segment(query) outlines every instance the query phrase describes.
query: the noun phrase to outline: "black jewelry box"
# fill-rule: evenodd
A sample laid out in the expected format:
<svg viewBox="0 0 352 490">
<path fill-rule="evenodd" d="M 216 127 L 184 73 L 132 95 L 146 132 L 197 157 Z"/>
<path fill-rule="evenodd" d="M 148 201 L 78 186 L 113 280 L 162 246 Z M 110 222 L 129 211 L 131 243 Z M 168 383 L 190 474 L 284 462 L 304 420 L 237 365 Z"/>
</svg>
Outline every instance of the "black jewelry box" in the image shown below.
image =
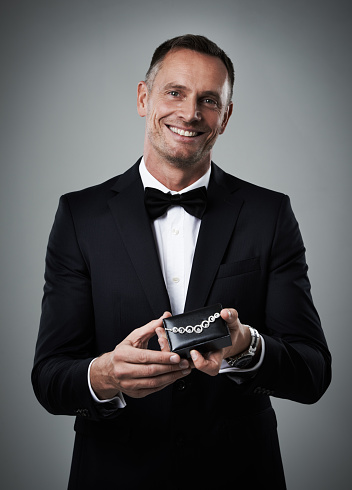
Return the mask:
<svg viewBox="0 0 352 490">
<path fill-rule="evenodd" d="M 202 353 L 218 350 L 232 344 L 230 335 L 227 324 L 220 315 L 222 308 L 221 304 L 216 304 L 170 317 L 163 320 L 163 324 L 166 332 L 171 352 L 178 353 L 182 358 L 186 357 L 190 358 L 190 350 L 195 349 Z"/>
</svg>

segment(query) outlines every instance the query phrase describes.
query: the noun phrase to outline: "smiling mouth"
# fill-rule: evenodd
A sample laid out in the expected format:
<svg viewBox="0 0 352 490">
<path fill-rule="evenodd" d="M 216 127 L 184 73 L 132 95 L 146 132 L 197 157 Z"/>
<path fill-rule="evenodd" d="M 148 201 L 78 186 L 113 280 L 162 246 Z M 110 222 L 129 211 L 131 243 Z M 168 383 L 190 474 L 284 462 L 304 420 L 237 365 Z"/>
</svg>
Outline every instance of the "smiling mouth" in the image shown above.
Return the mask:
<svg viewBox="0 0 352 490">
<path fill-rule="evenodd" d="M 176 127 L 168 126 L 168 127 L 172 132 L 177 134 L 181 136 L 190 137 L 190 138 L 198 136 L 204 133 L 200 132 L 199 132 L 184 130 Z"/>
</svg>

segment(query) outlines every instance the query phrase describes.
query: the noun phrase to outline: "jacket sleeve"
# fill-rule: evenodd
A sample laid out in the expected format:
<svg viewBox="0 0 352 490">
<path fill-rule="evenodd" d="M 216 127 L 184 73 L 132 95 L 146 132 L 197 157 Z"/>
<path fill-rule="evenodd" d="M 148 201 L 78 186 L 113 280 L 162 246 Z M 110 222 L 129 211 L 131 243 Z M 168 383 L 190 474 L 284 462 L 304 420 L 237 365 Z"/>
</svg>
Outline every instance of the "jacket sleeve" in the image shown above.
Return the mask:
<svg viewBox="0 0 352 490">
<path fill-rule="evenodd" d="M 305 256 L 305 250 L 297 222 L 291 208 L 288 196 L 284 196 L 282 201 L 270 252 L 268 264 L 267 287 L 265 305 L 265 324 L 261 333 L 265 341 L 265 354 L 263 363 L 255 377 L 248 384 L 245 390 L 252 394 L 270 395 L 309 404 L 317 401 L 327 389 L 331 380 L 331 358 L 321 326 L 319 317 L 312 300 Z"/>
<path fill-rule="evenodd" d="M 36 396 L 45 409 L 54 414 L 76 415 L 97 420 L 110 414 L 117 416 L 113 404 L 106 404 L 102 407 L 94 402 L 89 390 L 87 376 L 89 364 L 96 355 L 94 351 L 94 314 L 89 267 L 81 252 L 67 198 L 63 196 L 60 200 L 54 223 L 49 239 L 46 258 L 44 294 L 42 304 L 42 311 L 32 374 L 32 383 Z"/>
</svg>

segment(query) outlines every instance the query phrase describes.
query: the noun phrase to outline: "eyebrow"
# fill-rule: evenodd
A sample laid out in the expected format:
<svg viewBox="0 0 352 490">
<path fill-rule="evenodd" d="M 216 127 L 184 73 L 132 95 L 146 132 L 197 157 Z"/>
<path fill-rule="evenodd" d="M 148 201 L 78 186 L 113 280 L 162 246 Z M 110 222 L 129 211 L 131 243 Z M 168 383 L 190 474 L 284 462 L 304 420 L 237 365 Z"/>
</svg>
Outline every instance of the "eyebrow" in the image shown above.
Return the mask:
<svg viewBox="0 0 352 490">
<path fill-rule="evenodd" d="M 168 83 L 162 88 L 166 90 L 171 89 L 179 89 L 188 91 L 187 87 L 176 83 L 175 82 L 172 82 Z"/>
</svg>

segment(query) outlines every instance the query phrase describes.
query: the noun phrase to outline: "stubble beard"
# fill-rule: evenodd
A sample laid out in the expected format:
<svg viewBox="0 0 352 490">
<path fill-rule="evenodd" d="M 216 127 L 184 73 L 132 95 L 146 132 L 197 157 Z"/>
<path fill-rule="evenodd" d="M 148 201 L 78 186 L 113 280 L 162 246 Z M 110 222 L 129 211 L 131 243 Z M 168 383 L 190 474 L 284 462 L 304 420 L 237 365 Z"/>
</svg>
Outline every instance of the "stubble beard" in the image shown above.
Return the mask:
<svg viewBox="0 0 352 490">
<path fill-rule="evenodd" d="M 162 144 L 157 144 L 153 135 L 152 132 L 147 131 L 149 140 L 154 149 L 159 155 L 162 159 L 166 161 L 175 168 L 183 170 L 193 167 L 208 157 L 213 147 L 213 144 L 211 144 L 205 148 L 200 148 L 187 156 L 182 154 L 182 151 L 175 150 L 175 153 L 172 153 L 172 150 L 168 147 L 167 143 L 163 141 Z"/>
<path fill-rule="evenodd" d="M 206 151 L 202 151 L 196 152 L 189 156 L 178 155 L 174 155 L 165 152 L 163 156 L 166 161 L 170 164 L 176 168 L 181 169 L 188 169 L 196 165 L 203 160 L 209 155 L 211 148 L 209 147 Z"/>
</svg>

